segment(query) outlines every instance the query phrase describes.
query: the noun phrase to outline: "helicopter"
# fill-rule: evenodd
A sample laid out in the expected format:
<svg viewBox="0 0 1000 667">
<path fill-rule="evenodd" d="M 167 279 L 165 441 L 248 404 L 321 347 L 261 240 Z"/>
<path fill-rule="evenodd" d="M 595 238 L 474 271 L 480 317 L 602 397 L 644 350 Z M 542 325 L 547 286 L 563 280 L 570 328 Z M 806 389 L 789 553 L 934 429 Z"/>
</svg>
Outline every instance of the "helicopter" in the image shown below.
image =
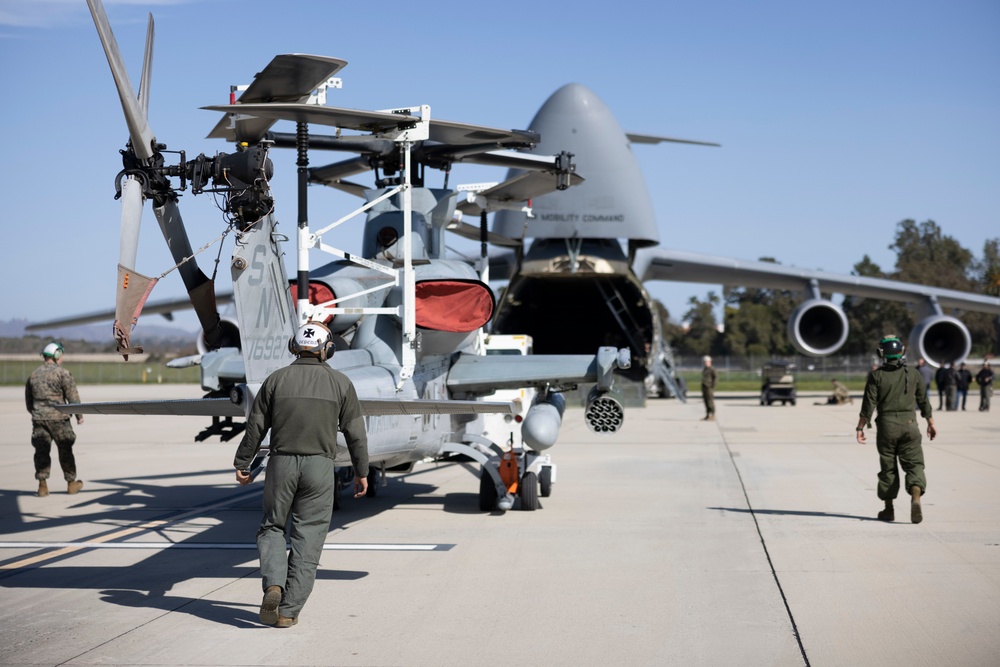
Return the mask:
<svg viewBox="0 0 1000 667">
<path fill-rule="evenodd" d="M 148 122 L 154 27 L 150 14 L 139 95 L 134 93 L 101 0 L 87 0 L 122 103 L 129 136 L 115 184 L 122 211 L 115 319 L 112 331 L 123 359 L 142 350 L 130 338 L 157 279 L 136 272 L 135 263 L 143 207 L 149 200 L 203 330 L 204 353 L 173 365 L 200 364 L 204 398 L 174 401 L 122 401 L 64 406 L 75 413 L 200 415 L 212 417 L 213 425 L 199 435 L 231 438 L 243 429 L 232 419 L 246 416 L 265 377 L 294 359 L 287 343 L 297 325 L 309 321 L 324 322 L 336 335 L 336 350 L 327 362 L 353 381 L 365 416 L 373 483 L 424 460 L 470 459 L 480 464 L 480 510 L 537 509 L 555 481 L 555 466 L 546 450 L 555 444 L 566 404 L 561 392 L 592 383 L 583 418 L 594 431 L 611 434 L 621 429 L 625 413 L 614 386 L 615 372 L 630 368 L 630 350 L 605 346 L 588 355 L 529 355 L 513 359 L 486 355 L 483 326 L 492 316 L 496 301 L 487 283 L 488 257 L 475 262 L 446 257 L 442 237 L 453 222 L 457 191 L 414 188 L 413 145 L 441 144 L 471 160 L 477 155 L 524 169 L 529 173 L 477 191 L 478 201 L 488 207 L 521 206 L 533 196 L 582 183 L 568 154 L 520 157 L 509 149 L 536 145 L 538 134 L 432 119 L 430 105 L 370 111 L 325 106 L 326 91 L 346 60 L 303 54 L 279 54 L 257 75 L 212 132 L 235 141 L 235 152 L 189 157 L 186 151 L 173 152 L 153 134 Z M 311 123 L 353 133 L 350 140 L 388 147 L 401 158 L 396 170 L 376 188 L 365 191 L 366 204 L 325 228 L 311 229 L 308 222 L 309 149 L 329 140 L 311 137 Z M 182 190 L 222 200 L 223 228 L 220 238 L 234 237 L 230 267 L 236 318 L 228 319 L 219 314 L 213 279 L 202 273 L 182 220 L 178 200 Z M 286 235 L 280 232 L 269 181 L 274 176 L 272 124 L 280 119 L 294 121 L 299 183 L 296 278 L 289 282 L 284 264 Z M 515 450 L 483 437 L 476 414 L 515 414 L 525 447 Z M 354 253 L 332 246 L 331 232 L 350 219 L 365 214 L 363 252 Z M 479 400 L 499 389 L 534 388 L 530 406 Z M 311 268 L 309 250 L 319 250 L 339 258 L 319 267 Z M 254 477 L 266 468 L 269 453 L 265 444 L 250 469 Z M 339 442 L 337 465 L 350 465 L 345 443 Z"/>
</svg>

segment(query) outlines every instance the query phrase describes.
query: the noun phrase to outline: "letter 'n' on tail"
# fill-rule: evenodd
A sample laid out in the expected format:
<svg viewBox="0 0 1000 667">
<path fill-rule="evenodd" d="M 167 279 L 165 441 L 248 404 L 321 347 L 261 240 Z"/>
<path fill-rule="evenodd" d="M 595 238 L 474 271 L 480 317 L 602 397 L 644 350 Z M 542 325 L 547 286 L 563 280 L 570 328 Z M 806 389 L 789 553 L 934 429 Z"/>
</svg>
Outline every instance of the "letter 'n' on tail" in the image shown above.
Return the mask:
<svg viewBox="0 0 1000 667">
<path fill-rule="evenodd" d="M 244 360 L 246 381 L 250 385 L 259 385 L 272 372 L 291 363 L 293 357 L 288 349 L 288 342 L 298 322 L 294 311 L 284 265 L 275 236 L 274 214 L 270 213 L 239 233 L 232 260 L 232 279 Z"/>
</svg>

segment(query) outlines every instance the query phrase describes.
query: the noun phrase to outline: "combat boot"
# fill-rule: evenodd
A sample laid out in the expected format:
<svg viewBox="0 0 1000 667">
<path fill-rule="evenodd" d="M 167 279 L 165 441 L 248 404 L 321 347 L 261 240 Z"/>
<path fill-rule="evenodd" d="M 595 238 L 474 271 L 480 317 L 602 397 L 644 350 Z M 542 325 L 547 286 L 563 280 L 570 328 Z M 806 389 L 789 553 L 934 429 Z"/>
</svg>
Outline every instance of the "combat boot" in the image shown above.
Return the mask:
<svg viewBox="0 0 1000 667">
<path fill-rule="evenodd" d="M 887 500 L 885 503 L 885 508 L 877 514 L 877 518 L 882 521 L 889 522 L 894 522 L 894 509 L 893 504 L 891 500 Z"/>
<path fill-rule="evenodd" d="M 922 520 L 922 509 L 920 501 L 922 492 L 919 486 L 915 485 L 911 487 L 911 522 L 918 525 Z"/>
<path fill-rule="evenodd" d="M 79 480 L 76 480 L 68 482 L 68 488 L 67 492 L 72 495 L 78 493 L 83 486 L 83 482 Z"/>
<path fill-rule="evenodd" d="M 278 608 L 282 598 L 282 589 L 276 585 L 268 586 L 265 591 L 259 612 L 259 618 L 260 622 L 266 625 L 274 625 L 279 619 Z"/>
<path fill-rule="evenodd" d="M 279 616 L 275 624 L 275 627 L 283 628 L 287 628 L 296 625 L 298 621 L 296 617 L 289 617 Z"/>
<path fill-rule="evenodd" d="M 40 497 L 45 497 L 49 495 L 47 483 L 48 482 L 44 479 L 39 480 L 37 495 Z"/>
</svg>

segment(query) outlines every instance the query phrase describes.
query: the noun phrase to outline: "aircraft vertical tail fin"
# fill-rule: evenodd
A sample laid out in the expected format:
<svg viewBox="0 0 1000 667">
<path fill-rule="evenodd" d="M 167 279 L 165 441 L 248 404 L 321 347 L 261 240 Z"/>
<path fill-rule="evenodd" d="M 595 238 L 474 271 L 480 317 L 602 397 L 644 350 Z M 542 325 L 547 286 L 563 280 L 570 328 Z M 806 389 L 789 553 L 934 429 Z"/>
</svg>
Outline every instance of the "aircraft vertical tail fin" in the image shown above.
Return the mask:
<svg viewBox="0 0 1000 667">
<path fill-rule="evenodd" d="M 247 384 L 260 384 L 272 372 L 289 364 L 294 358 L 288 348 L 288 342 L 298 324 L 291 298 L 282 255 L 279 250 L 273 214 L 270 213 L 239 233 L 231 264 L 235 306 L 237 310 Z"/>
</svg>

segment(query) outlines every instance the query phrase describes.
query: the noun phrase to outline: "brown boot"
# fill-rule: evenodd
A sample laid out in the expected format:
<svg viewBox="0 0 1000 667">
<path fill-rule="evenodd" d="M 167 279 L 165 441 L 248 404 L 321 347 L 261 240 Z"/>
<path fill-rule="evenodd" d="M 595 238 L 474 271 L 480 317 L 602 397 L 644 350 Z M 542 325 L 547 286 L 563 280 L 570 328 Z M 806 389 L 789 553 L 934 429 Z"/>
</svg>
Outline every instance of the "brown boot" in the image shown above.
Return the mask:
<svg viewBox="0 0 1000 667">
<path fill-rule="evenodd" d="M 68 489 L 67 491 L 70 495 L 78 493 L 83 486 L 83 482 L 79 480 L 76 480 L 68 482 Z"/>
<path fill-rule="evenodd" d="M 285 628 L 291 627 L 297 624 L 297 617 L 289 617 L 279 616 L 274 627 Z"/>
<path fill-rule="evenodd" d="M 882 521 L 889 522 L 894 522 L 894 509 L 893 504 L 891 500 L 887 500 L 885 503 L 885 508 L 877 514 L 877 518 Z"/>
<path fill-rule="evenodd" d="M 47 480 L 42 479 L 38 481 L 38 488 L 37 495 L 40 497 L 45 497 L 49 495 L 49 492 L 47 484 Z"/>
<path fill-rule="evenodd" d="M 268 587 L 265 591 L 259 612 L 259 618 L 260 622 L 266 625 L 274 625 L 279 619 L 278 608 L 282 598 L 282 590 L 278 585 L 273 585 Z"/>
<path fill-rule="evenodd" d="M 922 509 L 920 501 L 922 492 L 919 486 L 915 485 L 911 487 L 911 522 L 918 525 L 922 520 Z"/>
</svg>

